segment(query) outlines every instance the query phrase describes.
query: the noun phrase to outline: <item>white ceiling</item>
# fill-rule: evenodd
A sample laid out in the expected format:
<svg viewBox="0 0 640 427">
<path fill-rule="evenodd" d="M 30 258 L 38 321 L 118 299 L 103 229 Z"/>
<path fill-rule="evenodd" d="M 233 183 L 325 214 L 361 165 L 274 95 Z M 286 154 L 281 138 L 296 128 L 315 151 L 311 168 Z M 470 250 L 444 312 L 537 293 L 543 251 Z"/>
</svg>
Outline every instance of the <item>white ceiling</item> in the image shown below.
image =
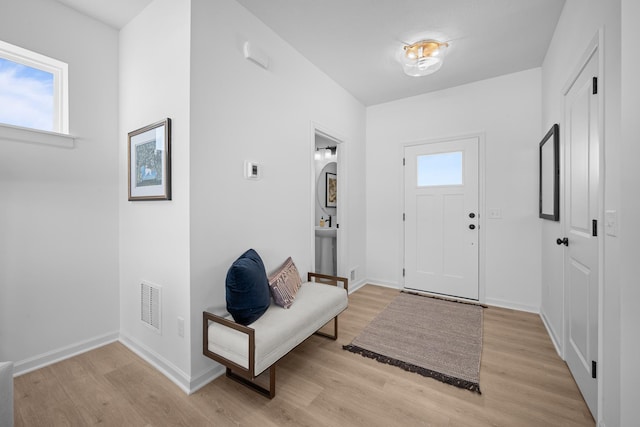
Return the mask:
<svg viewBox="0 0 640 427">
<path fill-rule="evenodd" d="M 565 0 L 237 0 L 302 54 L 365 105 L 372 105 L 541 66 Z M 428 38 L 448 41 L 450 45 L 444 64 L 437 73 L 423 77 L 406 77 L 396 58 L 403 45 Z M 117 28 L 121 28 L 153 0 L 56 0 Z"/>
<path fill-rule="evenodd" d="M 322 70 L 367 106 L 540 66 L 543 60 L 565 0 L 305 0 L 237 0 Z M 433 75 L 422 77 L 409 77 L 404 74 L 396 56 L 404 44 L 431 38 L 451 43 L 442 68 Z"/>
</svg>

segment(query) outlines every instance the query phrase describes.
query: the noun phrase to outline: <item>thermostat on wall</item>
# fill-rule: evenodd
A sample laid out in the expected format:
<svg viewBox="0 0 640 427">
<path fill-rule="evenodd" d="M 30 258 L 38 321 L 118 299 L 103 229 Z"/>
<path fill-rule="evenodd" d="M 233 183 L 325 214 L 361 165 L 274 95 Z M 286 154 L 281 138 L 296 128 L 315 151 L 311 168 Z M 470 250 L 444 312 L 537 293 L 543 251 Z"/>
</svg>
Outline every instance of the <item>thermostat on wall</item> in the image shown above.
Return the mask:
<svg viewBox="0 0 640 427">
<path fill-rule="evenodd" d="M 261 166 L 257 163 L 255 162 L 245 161 L 245 168 L 244 166 L 245 174 L 245 178 L 248 179 L 257 180 L 261 178 Z"/>
</svg>

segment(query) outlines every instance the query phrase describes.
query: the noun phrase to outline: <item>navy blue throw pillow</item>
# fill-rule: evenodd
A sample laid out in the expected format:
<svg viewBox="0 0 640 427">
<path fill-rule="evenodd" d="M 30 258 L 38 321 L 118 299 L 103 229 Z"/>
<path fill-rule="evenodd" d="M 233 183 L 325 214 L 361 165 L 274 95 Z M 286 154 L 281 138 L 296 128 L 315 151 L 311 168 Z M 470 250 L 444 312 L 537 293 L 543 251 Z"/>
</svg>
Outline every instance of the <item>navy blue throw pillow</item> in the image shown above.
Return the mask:
<svg viewBox="0 0 640 427">
<path fill-rule="evenodd" d="M 270 293 L 268 284 L 268 280 L 263 262 L 257 252 L 253 249 L 249 249 L 236 260 L 228 270 L 226 278 L 226 296 L 227 310 L 233 317 L 236 323 L 247 325 L 252 323 L 258 319 L 268 308 L 270 304 Z"/>
</svg>

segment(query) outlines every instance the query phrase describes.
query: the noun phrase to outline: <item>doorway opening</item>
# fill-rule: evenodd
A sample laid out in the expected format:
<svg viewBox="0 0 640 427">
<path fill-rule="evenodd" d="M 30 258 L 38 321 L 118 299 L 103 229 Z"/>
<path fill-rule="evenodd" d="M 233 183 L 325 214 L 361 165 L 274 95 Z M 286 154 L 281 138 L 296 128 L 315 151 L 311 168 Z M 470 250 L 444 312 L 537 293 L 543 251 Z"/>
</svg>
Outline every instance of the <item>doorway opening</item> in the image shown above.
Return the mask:
<svg viewBox="0 0 640 427">
<path fill-rule="evenodd" d="M 340 141 L 326 134 L 315 129 L 314 134 L 313 167 L 314 173 L 314 207 L 313 211 L 314 225 L 314 257 L 315 273 L 338 276 L 339 267 L 338 263 L 339 257 L 339 187 L 340 178 L 339 173 Z"/>
</svg>

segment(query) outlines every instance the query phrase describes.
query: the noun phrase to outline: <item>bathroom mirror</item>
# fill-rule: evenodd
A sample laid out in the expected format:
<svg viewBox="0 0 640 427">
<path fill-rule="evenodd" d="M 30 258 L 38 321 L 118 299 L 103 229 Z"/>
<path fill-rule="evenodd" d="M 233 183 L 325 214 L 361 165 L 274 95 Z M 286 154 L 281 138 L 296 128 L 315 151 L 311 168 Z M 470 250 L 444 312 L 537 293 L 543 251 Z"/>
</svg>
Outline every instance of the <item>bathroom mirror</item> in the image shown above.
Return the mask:
<svg viewBox="0 0 640 427">
<path fill-rule="evenodd" d="M 334 197 L 335 207 L 331 207 L 334 203 L 329 203 L 330 207 L 327 207 L 327 177 L 337 179 L 337 162 L 328 162 L 318 175 L 316 185 L 316 203 L 326 215 L 336 216 L 337 210 L 337 201 Z M 337 186 L 337 181 L 335 181 L 336 184 Z"/>
</svg>

